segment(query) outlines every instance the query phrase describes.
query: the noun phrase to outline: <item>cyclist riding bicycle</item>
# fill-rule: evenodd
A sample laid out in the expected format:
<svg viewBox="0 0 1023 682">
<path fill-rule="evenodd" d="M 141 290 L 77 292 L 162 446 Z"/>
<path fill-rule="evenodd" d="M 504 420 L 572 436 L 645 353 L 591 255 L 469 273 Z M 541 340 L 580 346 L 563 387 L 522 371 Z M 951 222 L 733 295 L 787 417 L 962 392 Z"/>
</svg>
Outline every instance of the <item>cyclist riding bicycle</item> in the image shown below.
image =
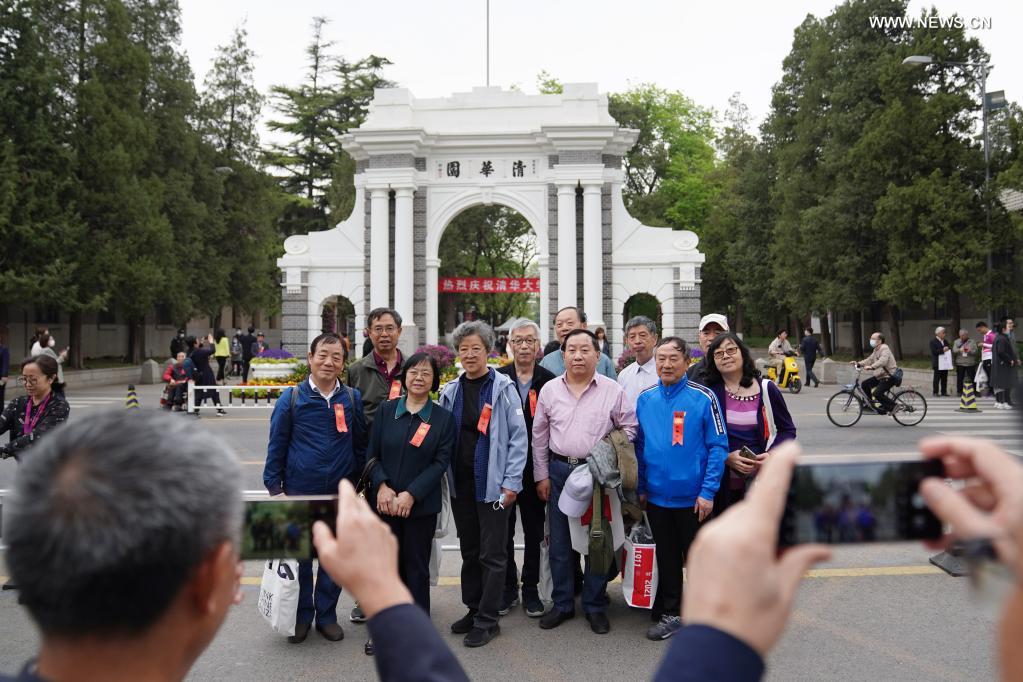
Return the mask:
<svg viewBox="0 0 1023 682">
<path fill-rule="evenodd" d="M 873 376 L 862 382 L 862 389 L 873 402 L 870 406 L 881 414 L 886 414 L 892 409 L 892 402 L 887 392 L 899 382 L 897 363 L 890 349 L 885 342 L 885 337 L 879 332 L 874 332 L 870 338 L 869 344 L 873 349 L 871 355 L 861 362 L 852 364 L 861 366 L 863 370 L 874 372 Z"/>
</svg>

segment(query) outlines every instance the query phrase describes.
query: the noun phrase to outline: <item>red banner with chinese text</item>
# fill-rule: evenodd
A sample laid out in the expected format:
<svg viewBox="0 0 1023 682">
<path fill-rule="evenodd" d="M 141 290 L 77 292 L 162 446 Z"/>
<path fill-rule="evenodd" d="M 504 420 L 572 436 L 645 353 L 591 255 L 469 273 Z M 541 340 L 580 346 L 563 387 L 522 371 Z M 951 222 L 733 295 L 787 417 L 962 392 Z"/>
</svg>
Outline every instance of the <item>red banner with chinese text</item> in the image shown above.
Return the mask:
<svg viewBox="0 0 1023 682">
<path fill-rule="evenodd" d="M 520 278 L 488 278 L 466 277 L 441 277 L 438 283 L 438 291 L 444 293 L 539 293 L 539 278 L 524 277 Z"/>
</svg>

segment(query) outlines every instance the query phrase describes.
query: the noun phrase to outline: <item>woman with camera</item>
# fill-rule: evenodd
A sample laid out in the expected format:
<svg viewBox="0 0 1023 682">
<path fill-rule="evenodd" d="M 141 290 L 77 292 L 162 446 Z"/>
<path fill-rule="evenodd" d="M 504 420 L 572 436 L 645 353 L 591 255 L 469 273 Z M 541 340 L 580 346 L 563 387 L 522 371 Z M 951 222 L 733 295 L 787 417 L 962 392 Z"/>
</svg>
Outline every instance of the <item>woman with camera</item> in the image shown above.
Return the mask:
<svg viewBox="0 0 1023 682">
<path fill-rule="evenodd" d="M 22 365 L 18 385 L 25 389 L 26 395 L 11 400 L 0 415 L 0 435 L 8 430 L 11 434 L 10 442 L 0 446 L 0 458 L 5 459 L 13 457 L 20 461 L 21 456 L 43 434 L 65 421 L 68 417 L 70 408 L 63 395 L 63 385 L 58 378 L 59 365 L 50 355 L 40 355 L 26 360 Z"/>
</svg>

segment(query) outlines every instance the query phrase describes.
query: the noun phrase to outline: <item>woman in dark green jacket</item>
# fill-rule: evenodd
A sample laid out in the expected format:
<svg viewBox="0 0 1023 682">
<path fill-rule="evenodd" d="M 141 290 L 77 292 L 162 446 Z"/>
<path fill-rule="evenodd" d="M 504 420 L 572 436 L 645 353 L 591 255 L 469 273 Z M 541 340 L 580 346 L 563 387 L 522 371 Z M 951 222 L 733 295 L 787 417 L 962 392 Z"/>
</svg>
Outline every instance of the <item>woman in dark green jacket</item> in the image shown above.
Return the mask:
<svg viewBox="0 0 1023 682">
<path fill-rule="evenodd" d="M 374 419 L 367 458 L 378 457 L 381 463 L 373 472 L 372 489 L 375 493 L 376 509 L 398 539 L 400 572 L 416 603 L 430 613 L 429 565 L 437 519 L 442 507 L 441 481 L 450 464 L 456 437 L 454 418 L 449 411 L 432 402 L 430 392 L 438 389 L 439 373 L 435 360 L 426 353 L 417 353 L 409 358 L 403 366 L 402 381 L 408 394 L 381 404 Z"/>
</svg>

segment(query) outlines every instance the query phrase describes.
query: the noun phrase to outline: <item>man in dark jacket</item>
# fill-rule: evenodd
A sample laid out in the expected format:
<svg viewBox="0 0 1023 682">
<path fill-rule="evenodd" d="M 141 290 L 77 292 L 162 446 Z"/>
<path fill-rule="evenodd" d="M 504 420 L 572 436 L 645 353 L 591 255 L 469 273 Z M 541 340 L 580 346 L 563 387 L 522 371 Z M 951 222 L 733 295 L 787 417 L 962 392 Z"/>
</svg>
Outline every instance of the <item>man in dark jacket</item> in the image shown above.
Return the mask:
<svg viewBox="0 0 1023 682">
<path fill-rule="evenodd" d="M 343 345 L 337 334 L 325 333 L 313 339 L 308 357 L 310 372 L 308 381 L 286 390 L 276 404 L 272 413 L 267 456 L 263 476 L 264 484 L 271 495 L 308 495 L 333 494 L 342 478 L 353 479 L 360 476 L 365 458 L 367 437 L 359 391 L 342 386 L 338 377 L 343 368 Z M 316 583 L 314 605 L 312 560 L 299 562 L 299 603 L 294 635 L 288 638 L 293 644 L 304 641 L 315 618 L 316 628 L 327 640 L 338 641 L 345 635 L 337 622 L 336 608 L 341 590 L 330 578 L 321 565 Z"/>
<path fill-rule="evenodd" d="M 940 391 L 940 396 L 944 397 L 948 397 L 947 386 L 947 381 L 948 369 L 939 369 L 939 359 L 947 352 L 951 353 L 951 349 L 945 339 L 946 333 L 945 328 L 938 326 L 935 331 L 935 338 L 930 340 L 929 347 L 932 363 L 933 376 L 932 381 L 932 396 L 938 396 Z"/>
<path fill-rule="evenodd" d="M 823 357 L 820 343 L 813 333 L 811 327 L 804 330 L 804 337 L 801 341 L 799 347 L 800 352 L 804 359 L 806 370 L 806 386 L 810 386 L 812 381 L 815 387 L 820 387 L 820 381 L 813 372 L 813 368 L 819 353 Z"/>
<path fill-rule="evenodd" d="M 708 361 L 706 355 L 710 345 L 720 334 L 730 331 L 726 315 L 712 313 L 702 317 L 699 323 L 699 344 L 703 356 L 698 361 L 691 363 L 687 371 L 687 379 L 707 386 L 706 370 Z"/>
<path fill-rule="evenodd" d="M 373 345 L 373 350 L 358 361 L 349 366 L 347 381 L 348 385 L 359 390 L 363 399 L 367 428 L 371 427 L 377 407 L 386 400 L 399 397 L 402 392 L 400 376 L 404 359 L 397 346 L 402 330 L 402 318 L 394 309 L 378 308 L 371 311 L 367 318 L 367 331 Z"/>
<path fill-rule="evenodd" d="M 523 487 L 515 503 L 522 520 L 525 547 L 522 572 L 522 602 L 527 616 L 535 618 L 543 615 L 544 609 L 538 593 L 540 552 L 545 514 L 545 503 L 538 496 L 533 478 L 532 427 L 539 391 L 548 381 L 557 377 L 536 362 L 540 341 L 540 329 L 534 321 L 522 319 L 510 328 L 508 343 L 515 361 L 496 370 L 511 378 L 521 397 L 528 439 L 527 462 L 523 471 Z M 499 613 L 505 616 L 519 599 L 519 578 L 514 556 L 514 541 L 516 517 L 514 507 L 508 518 L 509 525 L 507 545 L 508 560 L 504 598 Z"/>
<path fill-rule="evenodd" d="M 186 333 L 184 328 L 178 330 L 177 336 L 174 337 L 170 343 L 170 358 L 176 358 L 179 352 L 187 352 L 188 348 L 186 342 Z"/>
<path fill-rule="evenodd" d="M 247 330 L 247 334 L 240 338 L 242 353 L 242 360 L 243 364 L 242 373 L 242 382 L 247 383 L 248 375 L 250 368 L 250 364 L 253 357 L 252 349 L 255 342 L 256 344 L 256 338 L 253 334 L 255 330 L 254 326 L 249 326 Z"/>
</svg>

